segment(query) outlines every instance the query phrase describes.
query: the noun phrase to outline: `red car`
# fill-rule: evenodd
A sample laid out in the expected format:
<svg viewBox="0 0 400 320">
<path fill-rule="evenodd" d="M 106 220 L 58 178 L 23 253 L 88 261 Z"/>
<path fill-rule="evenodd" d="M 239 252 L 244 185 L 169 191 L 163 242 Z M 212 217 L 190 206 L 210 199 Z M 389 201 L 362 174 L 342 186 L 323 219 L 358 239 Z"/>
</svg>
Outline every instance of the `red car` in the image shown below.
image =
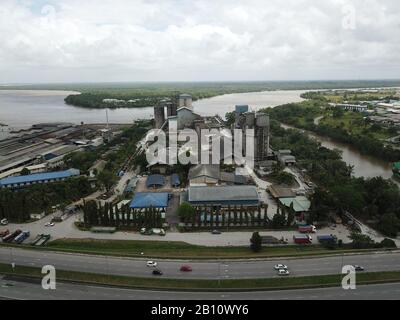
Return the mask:
<svg viewBox="0 0 400 320">
<path fill-rule="evenodd" d="M 0 238 L 2 238 L 6 236 L 10 233 L 9 230 L 5 230 L 1 232 L 0 233 Z"/>
<path fill-rule="evenodd" d="M 182 267 L 181 265 L 180 271 L 183 272 L 190 272 L 192 271 L 192 267 L 188 265 L 183 265 Z"/>
</svg>

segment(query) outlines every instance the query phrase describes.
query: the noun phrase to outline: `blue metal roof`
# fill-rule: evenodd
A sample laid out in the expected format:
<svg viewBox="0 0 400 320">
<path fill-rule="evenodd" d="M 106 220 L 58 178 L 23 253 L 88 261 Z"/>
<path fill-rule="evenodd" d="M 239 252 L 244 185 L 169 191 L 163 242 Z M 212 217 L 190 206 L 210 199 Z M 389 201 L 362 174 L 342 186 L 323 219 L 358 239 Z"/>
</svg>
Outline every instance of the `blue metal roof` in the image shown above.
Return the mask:
<svg viewBox="0 0 400 320">
<path fill-rule="evenodd" d="M 165 184 L 165 177 L 161 175 L 150 175 L 152 176 L 148 176 L 146 183 L 147 187 L 156 186 L 164 186 Z"/>
<path fill-rule="evenodd" d="M 80 175 L 80 171 L 75 169 L 71 169 L 69 170 L 57 172 L 51 172 L 35 174 L 24 176 L 9 177 L 0 180 L 0 186 L 3 186 L 17 184 L 30 183 L 42 181 L 49 180 L 61 179 L 70 177 Z"/>
<path fill-rule="evenodd" d="M 171 178 L 171 182 L 172 186 L 179 186 L 181 184 L 180 180 L 179 175 L 175 173 L 176 174 L 172 174 Z"/>
<path fill-rule="evenodd" d="M 130 208 L 138 209 L 141 208 L 166 208 L 168 205 L 168 200 L 169 194 L 167 193 L 136 193 L 130 205 Z"/>
</svg>

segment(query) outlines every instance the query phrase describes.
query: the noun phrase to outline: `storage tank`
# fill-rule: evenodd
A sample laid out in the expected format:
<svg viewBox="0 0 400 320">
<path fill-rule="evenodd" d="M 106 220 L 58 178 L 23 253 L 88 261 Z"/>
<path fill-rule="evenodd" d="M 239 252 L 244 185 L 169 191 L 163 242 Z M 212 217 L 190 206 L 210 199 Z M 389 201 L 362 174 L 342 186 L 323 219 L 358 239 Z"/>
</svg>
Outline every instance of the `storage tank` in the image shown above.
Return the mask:
<svg viewBox="0 0 400 320">
<path fill-rule="evenodd" d="M 251 113 L 247 113 L 245 114 L 246 122 L 246 126 L 252 128 L 254 126 L 255 122 L 255 113 L 253 112 L 249 112 Z"/>
<path fill-rule="evenodd" d="M 264 113 L 258 113 L 256 119 L 256 125 L 260 127 L 268 127 L 269 125 L 269 115 Z"/>
</svg>

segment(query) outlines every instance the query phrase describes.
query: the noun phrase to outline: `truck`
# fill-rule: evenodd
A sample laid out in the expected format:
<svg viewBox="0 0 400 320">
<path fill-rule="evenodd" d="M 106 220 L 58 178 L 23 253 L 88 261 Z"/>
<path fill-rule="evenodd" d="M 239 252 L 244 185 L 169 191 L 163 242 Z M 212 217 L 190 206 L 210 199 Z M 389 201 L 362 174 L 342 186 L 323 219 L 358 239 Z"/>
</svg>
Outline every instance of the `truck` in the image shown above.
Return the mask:
<svg viewBox="0 0 400 320">
<path fill-rule="evenodd" d="M 18 235 L 22 233 L 22 231 L 21 230 L 18 230 L 14 231 L 15 232 L 9 234 L 3 238 L 3 242 L 5 243 L 9 243 L 13 241 Z"/>
<path fill-rule="evenodd" d="M 4 230 L 0 232 L 0 238 L 4 238 L 6 236 L 11 232 L 7 229 L 8 230 Z"/>
<path fill-rule="evenodd" d="M 303 225 L 298 227 L 298 231 L 301 233 L 316 233 L 316 227 L 312 225 Z"/>
<path fill-rule="evenodd" d="M 47 235 L 42 235 L 42 236 L 39 240 L 39 241 L 35 243 L 35 246 L 43 246 L 50 240 L 51 236 L 49 234 Z"/>
<path fill-rule="evenodd" d="M 312 237 L 308 235 L 294 235 L 293 237 L 294 243 L 299 244 L 311 244 L 312 242 Z"/>
<path fill-rule="evenodd" d="M 30 232 L 29 231 L 25 231 L 23 232 L 17 236 L 14 240 L 15 243 L 20 244 L 24 241 L 30 236 Z"/>
<path fill-rule="evenodd" d="M 318 237 L 317 235 L 317 240 L 321 243 L 334 241 L 335 242 L 337 241 L 337 237 L 334 235 L 319 235 Z"/>
</svg>

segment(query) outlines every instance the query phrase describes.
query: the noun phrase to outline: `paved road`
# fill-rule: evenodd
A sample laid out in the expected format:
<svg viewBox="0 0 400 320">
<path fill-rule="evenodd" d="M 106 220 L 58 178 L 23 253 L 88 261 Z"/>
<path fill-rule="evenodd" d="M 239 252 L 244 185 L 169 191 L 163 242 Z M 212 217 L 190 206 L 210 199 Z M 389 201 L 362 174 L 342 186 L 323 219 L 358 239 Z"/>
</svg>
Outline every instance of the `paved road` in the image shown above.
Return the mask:
<svg viewBox="0 0 400 320">
<path fill-rule="evenodd" d="M 336 274 L 340 273 L 343 265 L 360 265 L 365 267 L 367 272 L 391 271 L 400 270 L 400 253 L 378 253 L 380 254 L 339 256 L 299 259 L 270 260 L 264 261 L 257 260 L 247 261 L 226 261 L 218 262 L 212 261 L 190 262 L 194 272 L 188 273 L 183 273 L 179 271 L 181 265 L 189 262 L 168 260 L 159 261 L 159 267 L 164 273 L 163 278 L 196 279 L 232 279 L 265 278 L 278 277 L 272 267 L 278 263 L 284 263 L 290 267 L 291 276 L 308 276 L 313 275 Z M 78 271 L 103 274 L 109 274 L 136 277 L 151 277 L 151 270 L 146 267 L 146 261 L 142 259 L 133 259 L 57 253 L 5 248 L 0 248 L 0 263 L 14 263 L 25 266 L 41 267 L 45 265 L 52 265 L 61 270 Z"/>
<path fill-rule="evenodd" d="M 190 233 L 168 232 L 165 237 L 153 236 L 144 236 L 137 232 L 117 232 L 113 234 L 102 234 L 92 233 L 88 231 L 79 231 L 73 223 L 83 220 L 82 215 L 77 214 L 60 223 L 57 223 L 55 227 L 48 228 L 44 225 L 51 220 L 51 216 L 46 217 L 42 220 L 26 224 L 10 224 L 4 227 L 0 227 L 0 231 L 7 229 L 11 231 L 19 229 L 24 230 L 29 230 L 32 236 L 25 242 L 28 243 L 34 239 L 39 234 L 51 234 L 51 240 L 67 238 L 74 239 L 86 239 L 119 240 L 161 241 L 180 241 L 196 245 L 205 246 L 249 246 L 249 240 L 252 236 L 252 232 L 245 231 L 239 232 L 224 232 L 220 235 L 211 236 L 210 232 L 196 232 Z M 314 240 L 318 234 L 335 234 L 340 239 L 346 243 L 351 241 L 348 237 L 350 233 L 343 225 L 339 225 L 335 228 L 329 228 L 321 229 L 313 236 Z M 283 237 L 289 240 L 289 243 L 293 243 L 293 235 L 298 234 L 298 231 L 261 231 L 259 235 L 266 236 L 273 236 L 279 239 Z M 276 214 L 276 208 L 269 206 L 268 208 Z M 269 217 L 273 216 L 272 212 L 268 212 Z"/>
<path fill-rule="evenodd" d="M 42 289 L 39 283 L 13 281 L 5 278 L 0 281 L 0 299 L 39 300 L 289 300 L 363 300 L 400 300 L 400 283 L 378 285 L 358 286 L 356 290 L 346 291 L 341 288 L 312 289 L 262 292 L 228 292 L 224 293 L 208 292 L 179 292 L 157 291 L 134 290 L 114 288 L 89 286 L 63 283 L 58 283 L 55 291 L 47 291 Z"/>
</svg>

